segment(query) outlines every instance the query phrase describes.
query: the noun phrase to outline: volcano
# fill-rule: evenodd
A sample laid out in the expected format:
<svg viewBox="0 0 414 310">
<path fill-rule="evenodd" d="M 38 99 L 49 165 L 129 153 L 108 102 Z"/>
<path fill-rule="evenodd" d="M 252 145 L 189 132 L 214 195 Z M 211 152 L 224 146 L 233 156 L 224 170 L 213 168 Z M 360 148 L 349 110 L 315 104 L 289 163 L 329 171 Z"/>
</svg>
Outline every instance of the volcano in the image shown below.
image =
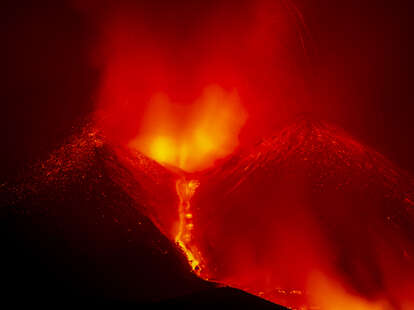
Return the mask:
<svg viewBox="0 0 414 310">
<path fill-rule="evenodd" d="M 4 236 L 2 262 L 10 296 L 26 295 L 35 300 L 75 300 L 155 303 L 167 305 L 222 304 L 260 308 L 278 307 L 260 298 L 295 308 L 372 309 L 404 309 L 410 302 L 414 269 L 414 241 L 413 181 L 411 177 L 375 151 L 359 143 L 340 129 L 322 122 L 303 119 L 249 148 L 237 151 L 208 170 L 192 173 L 161 165 L 141 153 L 110 143 L 92 123 L 85 124 L 60 148 L 46 160 L 35 165 L 17 180 L 1 187 L 1 229 Z"/>
<path fill-rule="evenodd" d="M 115 149 L 105 144 L 104 139 L 91 125 L 87 124 L 47 160 L 36 165 L 13 185 L 3 185 L 2 230 L 2 234 L 9 242 L 3 251 L 3 266 L 14 266 L 8 272 L 10 293 L 22 291 L 43 299 L 45 294 L 55 296 L 69 296 L 73 294 L 87 298 L 103 295 L 111 299 L 129 300 L 138 293 L 144 299 L 162 296 L 171 297 L 178 291 L 189 292 L 191 287 L 203 287 L 202 283 L 187 271 L 185 260 L 181 259 L 178 251 L 158 230 L 145 214 L 151 192 L 145 189 L 144 185 L 163 192 L 163 198 L 168 199 L 168 186 L 156 180 L 168 181 L 168 173 L 164 168 L 147 158 L 136 156 L 131 164 L 140 165 L 134 170 L 126 169 Z M 167 285 L 169 281 L 178 283 L 172 288 Z M 162 274 L 162 279 L 156 276 Z"/>
<path fill-rule="evenodd" d="M 298 308 L 315 301 L 326 308 L 345 309 L 356 308 L 340 300 L 338 291 L 336 301 L 325 288 L 326 281 L 317 276 L 323 274 L 334 282 L 340 283 L 344 291 L 369 301 L 381 300 L 388 307 L 399 309 L 412 297 L 412 280 L 414 273 L 414 231 L 413 178 L 375 151 L 359 143 L 339 128 L 319 121 L 301 119 L 270 138 L 264 140 L 252 147 L 234 154 L 219 166 L 197 176 L 200 185 L 192 200 L 192 210 L 194 217 L 193 242 L 203 255 L 207 275 L 211 279 L 241 288 L 275 302 Z M 367 305 L 360 309 L 372 309 Z M 330 300 L 327 304 L 319 299 Z M 309 297 L 308 294 L 321 297 Z"/>
<path fill-rule="evenodd" d="M 15 304 L 46 305 L 69 304 L 112 305 L 118 307 L 146 304 L 151 305 L 196 305 L 200 303 L 238 305 L 245 304 L 260 308 L 279 309 L 276 305 L 238 290 L 221 287 L 196 277 L 179 247 L 166 237 L 167 225 L 173 217 L 178 217 L 176 207 L 179 201 L 175 191 L 175 174 L 143 155 L 108 143 L 103 134 L 87 121 L 58 149 L 46 160 L 32 166 L 14 181 L 1 185 L 0 191 L 1 205 L 0 212 L 2 243 L 1 265 L 3 282 L 5 286 L 2 296 Z"/>
</svg>

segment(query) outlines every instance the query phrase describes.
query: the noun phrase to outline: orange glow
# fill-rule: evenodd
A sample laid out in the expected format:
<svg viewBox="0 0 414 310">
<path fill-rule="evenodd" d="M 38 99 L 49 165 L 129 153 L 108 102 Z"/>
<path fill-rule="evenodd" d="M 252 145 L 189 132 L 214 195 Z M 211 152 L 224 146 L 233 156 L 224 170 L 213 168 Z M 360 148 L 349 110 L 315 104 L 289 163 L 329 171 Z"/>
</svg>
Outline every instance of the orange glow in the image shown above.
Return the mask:
<svg viewBox="0 0 414 310">
<path fill-rule="evenodd" d="M 392 309 L 388 303 L 379 300 L 375 301 L 369 301 L 361 297 L 353 295 L 345 290 L 345 288 L 335 281 L 320 273 L 315 273 L 310 278 L 309 287 L 309 291 L 311 295 L 312 302 L 322 309 L 339 310 L 383 310 Z"/>
<path fill-rule="evenodd" d="M 194 225 L 192 221 L 192 217 L 190 201 L 191 198 L 194 194 L 200 183 L 196 180 L 192 180 L 188 181 L 184 178 L 177 180 L 176 185 L 176 190 L 179 197 L 179 206 L 178 210 L 179 214 L 179 225 L 177 234 L 175 238 L 176 243 L 180 246 L 187 258 L 192 268 L 195 272 L 199 274 L 201 270 L 201 255 L 197 248 L 191 244 L 191 235 Z"/>
<path fill-rule="evenodd" d="M 308 301 L 325 309 L 384 310 L 384 304 L 373 300 L 379 295 L 390 303 L 394 302 L 404 310 L 413 309 L 411 280 L 414 273 L 414 255 L 412 221 L 407 210 L 414 205 L 411 194 L 407 196 L 404 178 L 384 159 L 345 135 L 330 128 L 300 123 L 288 128 L 277 136 L 274 131 L 298 113 L 307 113 L 334 120 L 354 119 L 355 109 L 349 109 L 349 92 L 336 80 L 326 79 L 328 87 L 324 87 L 323 76 L 316 75 L 315 84 L 307 80 L 313 76 L 311 52 L 306 46 L 307 27 L 300 11 L 292 0 L 248 0 L 236 5 L 223 1 L 201 8 L 199 16 L 191 13 L 202 1 L 174 3 L 174 10 L 150 9 L 153 1 L 127 1 L 110 8 L 105 18 L 99 19 L 102 35 L 94 60 L 101 69 L 102 79 L 97 95 L 96 121 L 109 140 L 153 159 L 175 173 L 165 179 L 166 191 L 155 191 L 162 201 L 148 204 L 154 223 L 182 249 L 195 273 L 200 277 L 236 287 L 277 303 L 297 309 L 315 309 L 308 306 Z M 202 171 L 234 152 L 240 143 L 244 149 L 215 170 Z M 273 136 L 259 144 L 254 143 L 269 135 Z M 328 65 L 320 71 L 330 76 Z M 186 179 L 182 177 L 184 172 L 193 173 Z M 318 275 L 308 278 L 316 271 L 328 277 Z"/>
<path fill-rule="evenodd" d="M 192 215 L 191 245 L 195 245 L 204 260 L 203 271 L 214 282 L 238 288 L 268 300 L 294 309 L 373 310 L 410 309 L 412 302 L 413 246 L 404 229 L 411 233 L 411 227 L 404 228 L 405 220 L 395 219 L 395 225 L 401 225 L 398 230 L 390 226 L 390 206 L 401 211 L 411 225 L 411 213 L 404 213 L 409 203 L 401 198 L 384 198 L 383 193 L 391 190 L 399 191 L 394 180 L 399 177 L 402 185 L 403 177 L 394 165 L 379 154 L 357 142 L 341 130 L 324 123 L 304 120 L 287 127 L 279 133 L 249 148 L 244 148 L 215 169 L 190 176 L 199 180 L 201 184 L 191 199 Z"/>
<path fill-rule="evenodd" d="M 210 86 L 205 88 L 200 98 L 190 105 L 185 106 L 172 103 L 165 94 L 157 94 L 151 99 L 149 107 L 145 115 L 140 133 L 128 145 L 164 165 L 178 167 L 183 170 L 191 172 L 203 169 L 212 165 L 214 161 L 231 153 L 238 146 L 238 133 L 246 120 L 247 115 L 241 104 L 237 92 L 228 92 L 218 86 Z"/>
</svg>

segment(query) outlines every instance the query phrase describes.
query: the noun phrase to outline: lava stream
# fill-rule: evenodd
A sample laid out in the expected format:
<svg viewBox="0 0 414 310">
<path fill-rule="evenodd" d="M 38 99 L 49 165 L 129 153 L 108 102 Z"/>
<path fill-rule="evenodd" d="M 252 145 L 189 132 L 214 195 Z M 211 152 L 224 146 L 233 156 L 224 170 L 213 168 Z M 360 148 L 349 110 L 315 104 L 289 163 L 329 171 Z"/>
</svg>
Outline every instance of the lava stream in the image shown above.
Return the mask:
<svg viewBox="0 0 414 310">
<path fill-rule="evenodd" d="M 195 180 L 186 180 L 184 176 L 176 181 L 176 190 L 179 197 L 179 205 L 178 209 L 179 217 L 179 224 L 178 231 L 175 238 L 176 243 L 181 247 L 187 258 L 193 270 L 199 275 L 200 275 L 202 264 L 202 260 L 201 255 L 197 248 L 191 244 L 191 236 L 194 225 L 192 220 L 193 216 L 191 212 L 191 206 L 190 201 L 196 190 L 199 185 L 199 181 Z"/>
</svg>

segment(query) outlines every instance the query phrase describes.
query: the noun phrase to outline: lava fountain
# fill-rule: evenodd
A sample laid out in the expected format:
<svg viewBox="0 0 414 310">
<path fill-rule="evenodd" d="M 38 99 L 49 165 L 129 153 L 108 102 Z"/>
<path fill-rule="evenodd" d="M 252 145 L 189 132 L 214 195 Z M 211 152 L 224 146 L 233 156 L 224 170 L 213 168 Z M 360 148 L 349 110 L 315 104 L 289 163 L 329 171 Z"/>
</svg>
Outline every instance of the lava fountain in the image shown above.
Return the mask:
<svg viewBox="0 0 414 310">
<path fill-rule="evenodd" d="M 215 161 L 232 153 L 238 144 L 238 134 L 246 119 L 247 115 L 235 91 L 229 92 L 216 85 L 211 85 L 205 88 L 200 98 L 188 105 L 181 105 L 172 103 L 165 94 L 157 94 L 153 97 L 145 115 L 144 115 L 142 128 L 136 137 L 131 140 L 129 147 L 146 155 L 172 170 L 181 174 L 193 173 L 213 165 Z M 187 180 L 185 176 L 179 176 L 176 182 L 176 191 L 179 198 L 177 227 L 173 238 L 186 255 L 193 270 L 200 276 L 203 271 L 203 259 L 201 253 L 192 241 L 192 231 L 194 227 L 192 210 L 190 201 L 200 183 L 195 179 Z M 203 277 L 207 278 L 204 272 Z"/>
<path fill-rule="evenodd" d="M 238 144 L 238 135 L 241 128 L 246 121 L 247 115 L 241 103 L 236 91 L 227 91 L 216 85 L 210 85 L 205 88 L 200 97 L 195 102 L 186 105 L 174 103 L 164 94 L 157 94 L 152 97 L 148 109 L 144 115 L 142 125 L 137 136 L 129 143 L 130 147 L 138 150 L 149 157 L 164 165 L 178 168 L 188 172 L 192 172 L 202 170 L 214 164 L 214 161 L 232 153 Z"/>
</svg>

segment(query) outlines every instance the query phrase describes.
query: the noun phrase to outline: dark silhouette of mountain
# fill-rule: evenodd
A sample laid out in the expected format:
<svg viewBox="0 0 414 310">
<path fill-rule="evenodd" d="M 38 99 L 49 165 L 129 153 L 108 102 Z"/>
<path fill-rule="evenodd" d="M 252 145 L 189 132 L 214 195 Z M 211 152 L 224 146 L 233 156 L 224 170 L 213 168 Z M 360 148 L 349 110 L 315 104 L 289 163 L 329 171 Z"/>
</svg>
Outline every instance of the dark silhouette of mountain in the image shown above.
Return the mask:
<svg viewBox="0 0 414 310">
<path fill-rule="evenodd" d="M 413 178 L 375 151 L 359 143 L 340 129 L 322 122 L 302 119 L 274 136 L 259 143 L 252 148 L 237 152 L 220 165 L 195 177 L 199 179 L 200 185 L 192 200 L 194 221 L 193 241 L 204 256 L 209 278 L 238 287 L 285 305 L 299 305 L 304 302 L 302 293 L 309 289 L 308 279 L 315 270 L 329 274 L 356 294 L 373 300 L 379 296 L 388 300 L 391 305 L 398 304 L 414 276 L 414 227 Z M 299 295 L 280 296 L 280 287 L 288 291 L 301 291 Z"/>
<path fill-rule="evenodd" d="M 175 192 L 175 175 L 145 156 L 108 144 L 105 137 L 89 123 L 82 127 L 60 148 L 51 154 L 50 158 L 33 166 L 15 180 L 0 187 L 0 224 L 2 247 L 1 263 L 3 287 L 2 296 L 3 302 L 10 301 L 15 305 L 70 306 L 88 305 L 95 306 L 113 306 L 117 308 L 127 308 L 139 306 L 167 306 L 172 303 L 185 308 L 203 300 L 211 304 L 227 304 L 237 307 L 246 304 L 256 308 L 269 308 L 270 304 L 240 291 L 227 291 L 199 278 L 192 272 L 182 251 L 164 234 L 168 229 L 165 224 L 176 216 L 178 199 Z M 201 297 L 194 297 L 198 291 Z"/>
<path fill-rule="evenodd" d="M 243 309 L 267 309 L 282 310 L 287 308 L 275 304 L 253 295 L 240 291 L 240 290 L 228 287 L 219 287 L 205 290 L 193 293 L 193 294 L 180 297 L 163 301 L 158 305 L 171 307 L 190 308 L 194 309 L 195 306 L 197 309 L 205 307 L 213 307 L 218 305 L 222 308 L 230 308 L 235 307 Z"/>
<path fill-rule="evenodd" d="M 175 195 L 167 185 L 172 176 L 162 167 L 144 156 L 135 154 L 133 159 L 106 144 L 104 138 L 88 124 L 66 144 L 51 155 L 49 160 L 36 165 L 13 186 L 3 184 L 3 195 L 1 212 L 2 264 L 6 274 L 2 277 L 7 280 L 7 288 L 10 293 L 27 294 L 40 299 L 61 296 L 104 297 L 108 299 L 131 300 L 135 301 L 168 298 L 210 286 L 192 274 L 185 259 L 176 246 L 167 239 L 147 217 L 154 192 L 162 192 L 160 199 L 169 199 L 171 204 L 176 203 Z"/>
<path fill-rule="evenodd" d="M 172 172 L 147 157 L 108 143 L 103 135 L 90 124 L 84 126 L 46 161 L 36 164 L 16 180 L 0 187 L 0 213 L 2 244 L 1 264 L 6 288 L 3 295 L 17 303 L 55 301 L 74 304 L 112 305 L 119 307 L 146 305 L 193 307 L 197 305 L 232 305 L 236 307 L 250 306 L 256 308 L 279 307 L 237 290 L 217 287 L 216 282 L 235 287 L 284 305 L 297 306 L 308 304 L 309 277 L 315 270 L 331 276 L 354 294 L 371 300 L 381 297 L 397 310 L 409 290 L 414 273 L 414 241 L 413 183 L 412 178 L 378 153 L 359 143 L 338 128 L 321 122 L 302 120 L 248 149 L 237 152 L 217 166 L 205 172 L 186 175 L 197 179 L 201 182 L 191 202 L 193 218 L 192 242 L 202 254 L 204 261 L 202 275 L 215 282 L 207 282 L 195 276 L 182 252 L 172 239 L 171 231 L 177 218 L 178 199 L 174 183 L 183 174 Z"/>
</svg>

